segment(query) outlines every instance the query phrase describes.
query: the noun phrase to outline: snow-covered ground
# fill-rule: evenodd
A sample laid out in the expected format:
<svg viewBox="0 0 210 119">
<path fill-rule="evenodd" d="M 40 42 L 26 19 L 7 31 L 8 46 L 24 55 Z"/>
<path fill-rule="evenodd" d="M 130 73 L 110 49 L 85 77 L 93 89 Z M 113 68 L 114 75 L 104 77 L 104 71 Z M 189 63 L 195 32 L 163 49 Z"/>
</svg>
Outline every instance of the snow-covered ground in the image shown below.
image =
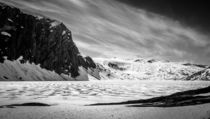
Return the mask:
<svg viewBox="0 0 210 119">
<path fill-rule="evenodd" d="M 47 81 L 43 82 L 0 82 L 0 105 L 18 104 L 23 103 L 38 102 L 48 104 L 52 104 L 52 106 L 48 106 L 44 107 L 40 106 L 33 106 L 10 108 L 0 108 L 0 118 L 3 119 L 19 118 L 23 119 L 32 118 L 30 119 L 45 118 L 51 118 L 55 119 L 60 118 L 76 119 L 107 118 L 111 118 L 115 119 L 120 118 L 127 118 L 138 119 L 142 118 L 147 119 L 151 119 L 156 117 L 156 119 L 168 119 L 172 114 L 174 119 L 188 118 L 197 119 L 210 116 L 208 110 L 210 105 L 207 104 L 203 105 L 183 107 L 165 108 L 148 108 L 150 107 L 139 108 L 122 106 L 100 106 L 96 107 L 92 106 L 85 106 L 89 104 L 109 102 L 118 102 L 130 100 L 141 99 L 146 99 L 159 96 L 168 95 L 176 92 L 188 90 L 192 89 L 196 89 L 209 86 L 210 82 L 202 81 L 100 81 L 78 82 L 71 81 L 61 82 L 52 82 Z M 182 110 L 181 112 L 178 110 Z"/>
<path fill-rule="evenodd" d="M 21 101 L 31 102 L 32 100 L 37 101 L 45 100 L 55 102 L 63 102 L 67 101 L 72 103 L 77 102 L 82 105 L 88 103 L 116 102 L 129 100 L 142 99 L 146 99 L 159 96 L 168 95 L 173 93 L 187 90 L 200 88 L 209 86 L 210 82 L 194 81 L 195 82 L 189 81 L 131 81 L 133 82 L 125 81 L 99 81 L 79 82 L 69 81 L 62 82 L 56 81 L 54 82 L 1 82 L 0 87 L 0 103 L 10 103 L 14 101 Z"/>
</svg>

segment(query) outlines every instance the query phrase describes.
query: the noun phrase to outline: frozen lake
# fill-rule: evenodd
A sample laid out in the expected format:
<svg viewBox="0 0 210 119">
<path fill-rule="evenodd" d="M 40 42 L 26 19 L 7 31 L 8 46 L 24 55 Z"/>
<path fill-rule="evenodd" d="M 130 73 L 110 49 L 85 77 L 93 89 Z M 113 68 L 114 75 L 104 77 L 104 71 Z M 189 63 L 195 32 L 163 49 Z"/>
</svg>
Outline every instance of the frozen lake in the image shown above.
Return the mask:
<svg viewBox="0 0 210 119">
<path fill-rule="evenodd" d="M 111 102 L 115 102 L 131 100 L 140 99 L 145 99 L 159 96 L 168 95 L 173 93 L 187 90 L 196 89 L 209 86 L 210 82 L 204 81 L 96 81 L 78 82 L 67 81 L 63 82 L 0 82 L 0 103 L 2 104 L 14 102 L 22 102 L 43 101 L 48 102 L 59 103 L 66 102 L 74 104 L 87 104 L 94 103 Z"/>
</svg>

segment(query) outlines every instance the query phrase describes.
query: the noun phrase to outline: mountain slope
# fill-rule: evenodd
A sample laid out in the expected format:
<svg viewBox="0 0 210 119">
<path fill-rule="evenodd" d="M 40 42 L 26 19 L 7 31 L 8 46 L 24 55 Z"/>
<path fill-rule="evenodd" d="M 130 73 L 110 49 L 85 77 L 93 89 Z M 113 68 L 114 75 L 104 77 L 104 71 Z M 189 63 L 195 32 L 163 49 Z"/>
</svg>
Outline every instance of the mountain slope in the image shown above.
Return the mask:
<svg viewBox="0 0 210 119">
<path fill-rule="evenodd" d="M 89 57 L 82 57 L 78 49 L 72 39 L 72 35 L 70 30 L 62 23 L 58 21 L 41 16 L 35 16 L 24 13 L 17 8 L 8 6 L 0 2 L 0 62 L 1 63 L 0 74 L 1 75 L 0 80 L 19 80 L 20 78 L 15 77 L 11 77 L 8 79 L 9 76 L 2 76 L 5 74 L 5 70 L 8 70 L 10 73 L 19 72 L 18 70 L 14 71 L 7 67 L 21 67 L 21 63 L 26 63 L 27 61 L 31 64 L 39 64 L 41 68 L 45 68 L 46 70 L 53 71 L 58 74 L 68 75 L 69 77 L 78 79 L 83 80 L 88 80 L 87 73 L 86 73 L 88 69 L 95 70 L 96 66 L 93 60 Z M 13 61 L 19 59 L 17 64 L 13 64 L 7 61 Z M 20 80 L 30 80 L 23 76 Z M 25 68 L 25 70 L 29 70 L 29 68 Z M 3 64 L 6 59 L 6 64 Z M 38 75 L 38 73 L 33 75 Z M 4 79 L 3 77 L 8 77 Z M 44 80 L 43 78 L 39 80 Z M 47 80 L 52 80 L 51 78 Z"/>
</svg>

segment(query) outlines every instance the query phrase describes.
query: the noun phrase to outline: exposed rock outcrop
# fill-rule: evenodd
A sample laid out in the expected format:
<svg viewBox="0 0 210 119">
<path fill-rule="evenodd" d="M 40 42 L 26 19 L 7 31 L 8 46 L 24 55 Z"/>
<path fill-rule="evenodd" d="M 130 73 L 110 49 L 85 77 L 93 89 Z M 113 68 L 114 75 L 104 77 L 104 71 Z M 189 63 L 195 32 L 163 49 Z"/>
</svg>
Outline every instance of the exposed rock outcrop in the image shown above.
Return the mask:
<svg viewBox="0 0 210 119">
<path fill-rule="evenodd" d="M 187 77 L 186 80 L 197 80 L 210 81 L 210 68 L 207 68 L 205 69 L 195 73 L 190 76 Z"/>
<path fill-rule="evenodd" d="M 40 64 L 40 67 L 51 71 L 55 71 L 56 73 L 61 74 L 69 75 L 74 78 L 80 75 L 79 70 L 80 66 L 84 68 L 85 70 L 92 69 L 92 70 L 96 68 L 94 61 L 89 57 L 82 57 L 78 49 L 72 39 L 71 31 L 61 22 L 44 17 L 32 15 L 23 12 L 17 8 L 13 7 L 0 3 L 0 59 L 0 63 L 3 63 L 5 59 L 12 61 L 17 59 L 22 55 L 21 63 L 25 63 L 27 60 L 31 63 Z"/>
</svg>

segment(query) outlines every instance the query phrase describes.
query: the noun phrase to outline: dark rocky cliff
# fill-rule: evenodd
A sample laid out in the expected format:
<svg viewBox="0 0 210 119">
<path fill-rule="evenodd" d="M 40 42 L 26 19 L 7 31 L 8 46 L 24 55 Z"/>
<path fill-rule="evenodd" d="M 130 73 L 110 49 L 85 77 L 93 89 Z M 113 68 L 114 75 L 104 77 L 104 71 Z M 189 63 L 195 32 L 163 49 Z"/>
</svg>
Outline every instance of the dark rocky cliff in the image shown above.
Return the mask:
<svg viewBox="0 0 210 119">
<path fill-rule="evenodd" d="M 67 74 L 67 75 L 71 74 L 72 77 L 77 77 L 79 74 L 78 70 L 80 65 L 86 69 L 91 68 L 96 68 L 94 61 L 89 57 L 82 57 L 78 49 L 72 39 L 71 31 L 62 23 L 45 17 L 30 15 L 23 12 L 17 8 L 13 7 L 0 3 L 0 63 L 3 63 L 6 57 L 9 60 L 15 60 L 22 56 L 23 58 L 22 63 L 27 62 L 25 61 L 33 62 L 48 70 L 54 71 L 59 74 Z"/>
</svg>

